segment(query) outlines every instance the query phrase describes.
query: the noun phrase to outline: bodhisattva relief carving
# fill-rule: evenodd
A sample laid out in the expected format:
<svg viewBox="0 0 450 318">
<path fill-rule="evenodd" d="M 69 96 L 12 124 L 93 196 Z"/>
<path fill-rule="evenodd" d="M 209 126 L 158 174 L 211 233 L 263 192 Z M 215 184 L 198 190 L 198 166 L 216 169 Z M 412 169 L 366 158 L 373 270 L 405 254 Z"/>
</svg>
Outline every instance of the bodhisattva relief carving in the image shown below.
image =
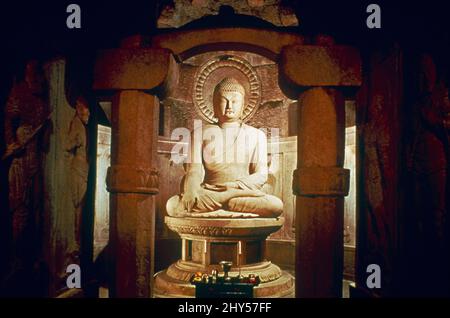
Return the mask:
<svg viewBox="0 0 450 318">
<path fill-rule="evenodd" d="M 423 85 L 421 95 L 417 103 L 418 119 L 414 128 L 415 134 L 409 157 L 409 166 L 412 171 L 414 180 L 414 195 L 415 205 L 420 212 L 418 216 L 423 232 L 423 237 L 429 253 L 436 253 L 435 257 L 442 257 L 442 253 L 445 253 L 446 230 L 448 183 L 448 170 L 449 162 L 448 155 L 450 140 L 449 136 L 450 126 L 450 106 L 448 91 L 443 81 L 437 78 L 434 63 L 430 56 L 426 55 L 422 58 L 422 78 Z"/>
<path fill-rule="evenodd" d="M 37 61 L 33 60 L 26 64 L 25 68 L 24 79 L 14 83 L 8 98 L 5 109 L 5 132 L 6 150 L 1 159 L 9 163 L 8 177 L 9 185 L 8 193 L 12 222 L 12 237 L 15 245 L 13 258 L 15 270 L 28 270 L 32 267 L 39 249 L 39 233 L 42 229 L 43 193 L 42 169 L 41 162 L 43 154 L 47 151 L 50 128 L 49 123 L 50 112 L 46 92 L 45 81 L 42 69 Z"/>
<path fill-rule="evenodd" d="M 70 189 L 73 208 L 74 221 L 75 231 L 75 243 L 74 252 L 79 251 L 81 240 L 81 228 L 82 212 L 85 204 L 89 167 L 87 151 L 88 144 L 87 127 L 90 114 L 87 100 L 80 96 L 76 101 L 76 111 L 69 125 L 67 143 L 65 148 L 69 157 L 70 167 Z"/>
</svg>

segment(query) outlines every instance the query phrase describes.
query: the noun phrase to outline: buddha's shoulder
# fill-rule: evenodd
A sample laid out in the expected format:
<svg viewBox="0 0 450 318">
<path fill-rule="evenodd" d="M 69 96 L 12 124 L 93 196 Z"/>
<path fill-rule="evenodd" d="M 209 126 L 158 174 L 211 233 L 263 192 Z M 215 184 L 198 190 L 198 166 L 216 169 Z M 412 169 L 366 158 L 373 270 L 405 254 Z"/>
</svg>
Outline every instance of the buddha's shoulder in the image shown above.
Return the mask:
<svg viewBox="0 0 450 318">
<path fill-rule="evenodd" d="M 202 134 L 209 134 L 217 132 L 221 130 L 221 129 L 218 125 L 214 124 L 204 124 L 202 127 Z"/>
<path fill-rule="evenodd" d="M 194 126 L 194 127 L 195 128 L 191 129 L 191 133 L 198 132 L 205 132 L 206 130 L 217 129 L 218 127 L 218 126 L 214 124 L 209 124 L 203 124 L 198 126 Z"/>
<path fill-rule="evenodd" d="M 207 123 L 208 124 L 204 124 L 203 127 L 204 131 L 206 129 L 215 129 L 220 128 L 217 124 L 213 124 Z"/>
<path fill-rule="evenodd" d="M 246 132 L 249 133 L 261 136 L 266 136 L 266 135 L 263 130 L 259 129 L 249 125 L 245 124 L 243 124 L 243 130 L 244 128 Z"/>
</svg>

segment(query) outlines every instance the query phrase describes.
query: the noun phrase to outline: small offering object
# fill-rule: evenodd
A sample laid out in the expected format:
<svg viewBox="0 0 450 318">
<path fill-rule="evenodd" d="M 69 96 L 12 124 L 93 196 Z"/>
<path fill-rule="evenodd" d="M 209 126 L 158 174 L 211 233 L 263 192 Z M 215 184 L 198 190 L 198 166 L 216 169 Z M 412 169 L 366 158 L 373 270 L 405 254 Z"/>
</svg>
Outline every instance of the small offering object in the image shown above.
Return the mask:
<svg viewBox="0 0 450 318">
<path fill-rule="evenodd" d="M 200 272 L 196 272 L 193 276 L 191 280 L 192 283 L 198 283 L 202 282 L 202 273 Z"/>
<path fill-rule="evenodd" d="M 246 276 L 242 275 L 240 270 L 238 275 L 234 276 L 229 275 L 232 266 L 232 262 L 226 261 L 221 261 L 219 264 L 221 265 L 223 272 L 219 273 L 216 269 L 211 270 L 211 273 L 197 272 L 191 276 L 191 284 L 195 285 L 196 295 L 197 298 L 217 298 L 224 297 L 253 298 L 253 288 L 260 284 L 260 277 L 251 273 Z"/>
<path fill-rule="evenodd" d="M 204 273 L 200 272 L 197 272 L 192 276 L 191 281 L 192 284 L 200 284 L 198 283 L 211 285 L 220 284 L 249 284 L 257 286 L 260 282 L 260 277 L 254 274 L 249 274 L 248 276 L 238 275 L 239 276 L 220 275 L 216 270 L 212 270 L 211 274 Z"/>
<path fill-rule="evenodd" d="M 257 277 L 253 274 L 249 274 L 248 278 L 248 282 L 252 284 L 256 284 L 257 282 Z"/>
</svg>

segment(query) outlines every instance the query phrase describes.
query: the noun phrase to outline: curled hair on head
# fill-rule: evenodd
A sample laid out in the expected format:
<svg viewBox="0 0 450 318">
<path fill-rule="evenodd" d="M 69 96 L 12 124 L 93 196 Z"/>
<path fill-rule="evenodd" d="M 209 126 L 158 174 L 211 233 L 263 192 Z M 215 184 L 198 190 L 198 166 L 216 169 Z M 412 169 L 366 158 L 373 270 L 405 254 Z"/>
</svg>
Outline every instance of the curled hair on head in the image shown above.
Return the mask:
<svg viewBox="0 0 450 318">
<path fill-rule="evenodd" d="M 220 92 L 238 92 L 244 96 L 245 94 L 245 90 L 243 86 L 236 79 L 228 77 L 225 77 L 224 79 L 217 84 L 214 90 L 214 95 L 215 95 Z"/>
</svg>

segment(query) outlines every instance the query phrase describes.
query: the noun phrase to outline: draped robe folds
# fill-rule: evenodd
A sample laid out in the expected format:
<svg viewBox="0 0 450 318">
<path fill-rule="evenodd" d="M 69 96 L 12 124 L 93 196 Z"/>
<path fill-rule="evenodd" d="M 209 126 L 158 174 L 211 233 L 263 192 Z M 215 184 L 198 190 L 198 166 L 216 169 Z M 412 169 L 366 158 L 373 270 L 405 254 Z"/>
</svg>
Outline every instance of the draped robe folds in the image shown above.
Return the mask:
<svg viewBox="0 0 450 318">
<path fill-rule="evenodd" d="M 248 125 L 234 123 L 230 125 L 208 125 L 193 133 L 190 145 L 190 151 L 186 165 L 186 174 L 182 183 L 182 194 L 173 197 L 168 201 L 167 208 L 168 214 L 172 216 L 186 216 L 190 214 L 206 213 L 221 210 L 246 213 L 251 216 L 268 217 L 278 217 L 282 212 L 284 203 L 278 198 L 260 191 L 267 180 L 268 175 L 267 152 L 267 139 L 264 132 Z M 198 195 L 197 199 L 189 212 L 182 202 L 182 195 L 190 190 L 194 190 Z M 235 188 L 224 187 L 223 183 L 234 183 Z"/>
</svg>

